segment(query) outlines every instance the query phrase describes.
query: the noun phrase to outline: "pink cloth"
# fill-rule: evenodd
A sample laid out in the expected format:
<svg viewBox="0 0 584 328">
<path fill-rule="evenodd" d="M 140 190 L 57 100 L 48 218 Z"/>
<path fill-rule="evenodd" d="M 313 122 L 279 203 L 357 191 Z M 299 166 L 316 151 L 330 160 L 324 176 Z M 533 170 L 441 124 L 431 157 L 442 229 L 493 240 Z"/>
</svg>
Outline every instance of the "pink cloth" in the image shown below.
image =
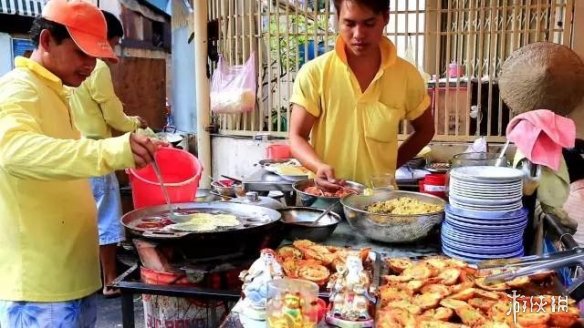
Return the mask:
<svg viewBox="0 0 584 328">
<path fill-rule="evenodd" d="M 506 131 L 507 139 L 516 144 L 517 148 L 533 163 L 543 165 L 550 168 L 555 171 L 559 169 L 562 156 L 562 148 L 570 148 L 574 147 L 576 135 L 575 123 L 570 119 L 557 115 L 550 110 L 540 109 L 523 113 L 512 119 L 509 123 Z"/>
</svg>

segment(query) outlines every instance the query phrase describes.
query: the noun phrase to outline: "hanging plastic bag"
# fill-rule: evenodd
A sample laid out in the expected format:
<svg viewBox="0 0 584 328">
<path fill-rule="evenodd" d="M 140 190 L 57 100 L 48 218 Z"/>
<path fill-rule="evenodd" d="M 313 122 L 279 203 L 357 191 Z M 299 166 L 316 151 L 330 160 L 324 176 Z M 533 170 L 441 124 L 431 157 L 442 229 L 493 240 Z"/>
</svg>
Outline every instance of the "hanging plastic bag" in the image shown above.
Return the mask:
<svg viewBox="0 0 584 328">
<path fill-rule="evenodd" d="M 223 56 L 220 56 L 217 67 L 212 76 L 210 97 L 211 107 L 211 111 L 218 113 L 228 113 L 232 114 L 249 112 L 254 109 L 256 100 L 256 86 L 257 76 L 255 68 L 255 56 L 253 52 L 245 64 L 231 66 L 223 60 Z"/>
<path fill-rule="evenodd" d="M 415 58 L 414 48 L 412 44 L 412 38 L 409 34 L 407 37 L 407 41 L 406 48 L 404 55 L 404 59 L 411 63 L 413 65 L 417 68 L 424 81 L 427 82 L 430 80 L 430 75 L 426 72 L 424 71 L 423 67 L 419 66 L 418 65 Z"/>
</svg>

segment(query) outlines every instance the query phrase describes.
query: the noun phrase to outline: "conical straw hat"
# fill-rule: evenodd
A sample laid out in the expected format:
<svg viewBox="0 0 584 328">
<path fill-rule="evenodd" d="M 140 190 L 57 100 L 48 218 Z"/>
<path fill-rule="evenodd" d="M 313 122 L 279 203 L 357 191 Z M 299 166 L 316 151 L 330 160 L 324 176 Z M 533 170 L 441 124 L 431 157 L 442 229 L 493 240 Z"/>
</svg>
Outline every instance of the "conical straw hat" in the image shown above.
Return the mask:
<svg viewBox="0 0 584 328">
<path fill-rule="evenodd" d="M 500 92 L 503 100 L 510 108 L 514 114 L 518 114 L 535 109 L 549 109 L 560 115 L 565 115 L 573 111 L 580 103 L 584 96 L 584 64 L 577 54 L 568 47 L 548 42 L 539 42 L 524 46 L 512 53 L 504 63 L 499 81 Z"/>
</svg>

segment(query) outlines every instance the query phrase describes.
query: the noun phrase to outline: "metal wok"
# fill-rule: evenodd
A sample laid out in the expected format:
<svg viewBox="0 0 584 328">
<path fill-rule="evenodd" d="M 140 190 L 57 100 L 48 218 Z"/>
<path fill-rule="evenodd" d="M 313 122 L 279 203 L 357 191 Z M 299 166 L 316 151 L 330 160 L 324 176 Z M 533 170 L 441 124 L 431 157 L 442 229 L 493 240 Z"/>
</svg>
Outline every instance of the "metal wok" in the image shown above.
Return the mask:
<svg viewBox="0 0 584 328">
<path fill-rule="evenodd" d="M 235 215 L 240 222 L 238 226 L 226 228 L 218 228 L 212 231 L 204 232 L 187 232 L 164 229 L 159 230 L 143 229 L 136 226 L 144 222 L 157 222 L 169 216 L 167 205 L 154 206 L 139 209 L 129 212 L 122 216 L 121 221 L 124 226 L 131 235 L 162 244 L 166 246 L 172 246 L 186 258 L 196 258 L 238 254 L 244 256 L 256 257 L 261 248 L 270 247 L 276 247 L 283 239 L 282 225 L 279 221 L 281 215 L 278 211 L 263 207 L 247 204 L 224 202 L 192 202 L 186 203 L 172 204 L 176 211 L 187 213 L 197 213 L 228 214 Z"/>
</svg>

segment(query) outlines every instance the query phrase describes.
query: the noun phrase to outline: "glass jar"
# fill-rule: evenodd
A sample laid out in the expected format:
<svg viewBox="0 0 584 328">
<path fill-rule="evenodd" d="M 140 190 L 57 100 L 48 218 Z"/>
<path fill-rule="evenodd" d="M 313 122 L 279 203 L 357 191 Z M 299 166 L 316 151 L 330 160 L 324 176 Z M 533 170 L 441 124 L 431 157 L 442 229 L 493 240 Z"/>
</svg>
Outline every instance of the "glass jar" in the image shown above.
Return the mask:
<svg viewBox="0 0 584 328">
<path fill-rule="evenodd" d="M 309 281 L 297 279 L 285 279 L 272 280 L 268 282 L 268 289 L 266 311 L 266 318 L 268 327 L 291 328 L 313 328 L 317 327 L 319 318 L 318 285 Z"/>
</svg>

